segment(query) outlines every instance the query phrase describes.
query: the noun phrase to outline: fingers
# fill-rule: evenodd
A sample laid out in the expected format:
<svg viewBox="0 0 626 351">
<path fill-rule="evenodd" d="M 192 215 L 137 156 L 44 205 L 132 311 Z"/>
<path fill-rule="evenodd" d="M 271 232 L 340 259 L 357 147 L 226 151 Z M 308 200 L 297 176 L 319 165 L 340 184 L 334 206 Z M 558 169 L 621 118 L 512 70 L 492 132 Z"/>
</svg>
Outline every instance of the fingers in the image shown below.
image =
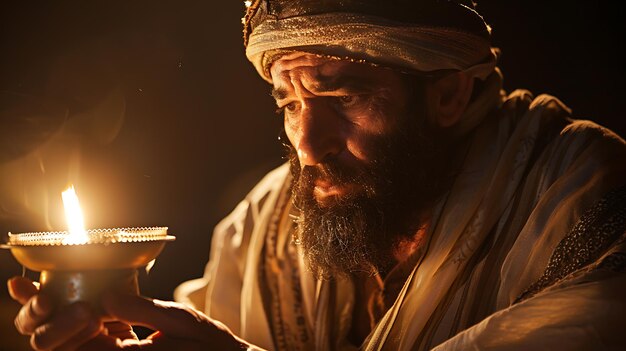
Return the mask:
<svg viewBox="0 0 626 351">
<path fill-rule="evenodd" d="M 117 294 L 107 296 L 103 302 L 103 306 L 111 316 L 116 319 L 125 321 L 131 324 L 144 326 L 161 332 L 165 334 L 181 338 L 200 340 L 210 337 L 210 332 L 215 329 L 208 317 L 181 304 L 157 300 L 150 300 L 138 296 Z"/>
<path fill-rule="evenodd" d="M 54 349 L 56 351 L 73 351 L 77 349 L 87 341 L 95 337 L 100 334 L 103 330 L 102 323 L 97 320 L 91 320 L 85 328 L 77 334 L 73 336 L 65 342 L 61 346 Z"/>
<path fill-rule="evenodd" d="M 109 322 L 104 324 L 106 330 L 105 334 L 114 338 L 118 338 L 122 340 L 131 339 L 138 340 L 137 336 L 130 325 L 125 323 L 119 322 Z"/>
<path fill-rule="evenodd" d="M 145 340 L 126 340 L 119 345 L 122 349 L 140 347 L 141 350 L 151 351 L 172 350 L 205 350 L 209 349 L 232 350 L 238 350 L 245 349 L 247 344 L 243 341 L 234 337 L 227 327 L 220 323 L 211 319 L 202 313 L 178 303 L 165 301 L 147 299 L 132 295 L 107 295 L 103 301 L 103 307 L 114 318 L 131 324 L 144 326 L 158 331 Z"/>
<path fill-rule="evenodd" d="M 86 343 L 77 348 L 76 351 L 104 351 L 119 350 L 134 351 L 138 351 L 142 350 L 139 346 L 124 348 L 120 340 L 106 335 L 100 334 Z"/>
<path fill-rule="evenodd" d="M 29 299 L 38 293 L 38 288 L 30 279 L 23 277 L 13 277 L 7 281 L 8 290 L 11 297 L 23 305 L 27 303 Z"/>
<path fill-rule="evenodd" d="M 37 327 L 44 323 L 51 315 L 53 308 L 50 299 L 47 295 L 35 295 L 23 305 L 15 319 L 15 325 L 18 331 L 19 332 L 24 335 L 29 335 L 34 333 Z"/>
<path fill-rule="evenodd" d="M 64 310 L 54 314 L 52 318 L 44 324 L 36 327 L 32 333 L 31 338 L 31 345 L 35 350 L 64 349 L 72 349 L 98 334 L 102 329 L 102 325 L 92 315 L 91 311 L 86 303 L 80 302 L 67 306 Z"/>
<path fill-rule="evenodd" d="M 158 344 L 154 344 L 151 339 L 142 340 L 130 339 L 122 340 L 103 335 L 100 335 L 79 347 L 76 351 L 111 351 L 115 350 L 132 351 L 161 351 L 184 350 L 192 351 L 195 350 L 204 351 L 207 349 L 194 348 L 190 348 L 186 346 L 189 343 L 184 340 L 173 340 Z"/>
</svg>

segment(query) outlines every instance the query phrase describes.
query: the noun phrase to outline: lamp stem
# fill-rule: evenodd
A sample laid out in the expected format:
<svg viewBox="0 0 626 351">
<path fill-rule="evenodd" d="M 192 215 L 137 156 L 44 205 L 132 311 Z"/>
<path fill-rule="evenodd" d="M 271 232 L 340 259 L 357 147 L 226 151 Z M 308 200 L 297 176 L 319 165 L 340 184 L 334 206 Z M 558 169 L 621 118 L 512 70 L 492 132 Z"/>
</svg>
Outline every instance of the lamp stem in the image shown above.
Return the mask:
<svg viewBox="0 0 626 351">
<path fill-rule="evenodd" d="M 42 270 L 40 278 L 40 291 L 51 296 L 59 307 L 79 301 L 84 301 L 90 304 L 95 312 L 106 319 L 107 316 L 101 305 L 102 294 L 106 291 L 112 291 L 120 293 L 139 294 L 138 281 L 138 274 L 136 269 L 113 269 L 107 270 L 64 271 Z"/>
</svg>

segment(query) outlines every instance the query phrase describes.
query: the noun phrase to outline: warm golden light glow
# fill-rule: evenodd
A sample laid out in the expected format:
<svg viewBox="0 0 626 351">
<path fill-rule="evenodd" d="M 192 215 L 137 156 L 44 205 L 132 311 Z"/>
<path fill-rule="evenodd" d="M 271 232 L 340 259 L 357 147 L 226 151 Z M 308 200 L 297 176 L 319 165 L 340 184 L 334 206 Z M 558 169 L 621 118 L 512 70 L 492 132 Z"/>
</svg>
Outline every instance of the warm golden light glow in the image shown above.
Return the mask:
<svg viewBox="0 0 626 351">
<path fill-rule="evenodd" d="M 70 185 L 62 194 L 62 196 L 68 228 L 68 235 L 63 244 L 85 244 L 89 239 L 84 226 L 84 221 L 78 198 L 73 185 Z"/>
</svg>

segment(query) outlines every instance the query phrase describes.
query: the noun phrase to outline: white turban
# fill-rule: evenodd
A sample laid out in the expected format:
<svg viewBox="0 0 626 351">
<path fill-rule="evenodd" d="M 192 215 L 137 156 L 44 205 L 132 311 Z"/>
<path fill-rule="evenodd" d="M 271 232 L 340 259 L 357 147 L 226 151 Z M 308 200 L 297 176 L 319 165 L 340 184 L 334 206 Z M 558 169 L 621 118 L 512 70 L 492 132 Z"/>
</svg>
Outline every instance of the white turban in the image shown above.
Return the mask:
<svg viewBox="0 0 626 351">
<path fill-rule="evenodd" d="M 405 71 L 426 73 L 444 70 L 455 70 L 464 71 L 470 75 L 483 80 L 494 71 L 496 64 L 496 55 L 488 39 L 459 29 L 400 23 L 369 15 L 340 12 L 298 16 L 280 19 L 276 18 L 267 18 L 252 30 L 248 39 L 246 54 L 264 80 L 271 82 L 269 71 L 271 64 L 286 52 L 299 51 L 314 53 L 326 56 L 390 67 Z"/>
</svg>

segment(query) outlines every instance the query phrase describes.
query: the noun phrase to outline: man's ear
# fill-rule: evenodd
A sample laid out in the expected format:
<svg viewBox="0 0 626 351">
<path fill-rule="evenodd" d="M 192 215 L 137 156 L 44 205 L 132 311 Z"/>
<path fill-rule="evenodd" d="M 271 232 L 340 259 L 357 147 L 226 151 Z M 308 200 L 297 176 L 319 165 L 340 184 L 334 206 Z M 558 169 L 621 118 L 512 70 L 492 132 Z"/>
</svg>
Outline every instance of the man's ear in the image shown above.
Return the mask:
<svg viewBox="0 0 626 351">
<path fill-rule="evenodd" d="M 428 85 L 427 90 L 427 96 L 432 114 L 433 122 L 437 125 L 444 128 L 451 127 L 457 123 L 465 110 L 472 94 L 474 81 L 472 77 L 463 72 L 454 72 L 443 77 Z"/>
</svg>

